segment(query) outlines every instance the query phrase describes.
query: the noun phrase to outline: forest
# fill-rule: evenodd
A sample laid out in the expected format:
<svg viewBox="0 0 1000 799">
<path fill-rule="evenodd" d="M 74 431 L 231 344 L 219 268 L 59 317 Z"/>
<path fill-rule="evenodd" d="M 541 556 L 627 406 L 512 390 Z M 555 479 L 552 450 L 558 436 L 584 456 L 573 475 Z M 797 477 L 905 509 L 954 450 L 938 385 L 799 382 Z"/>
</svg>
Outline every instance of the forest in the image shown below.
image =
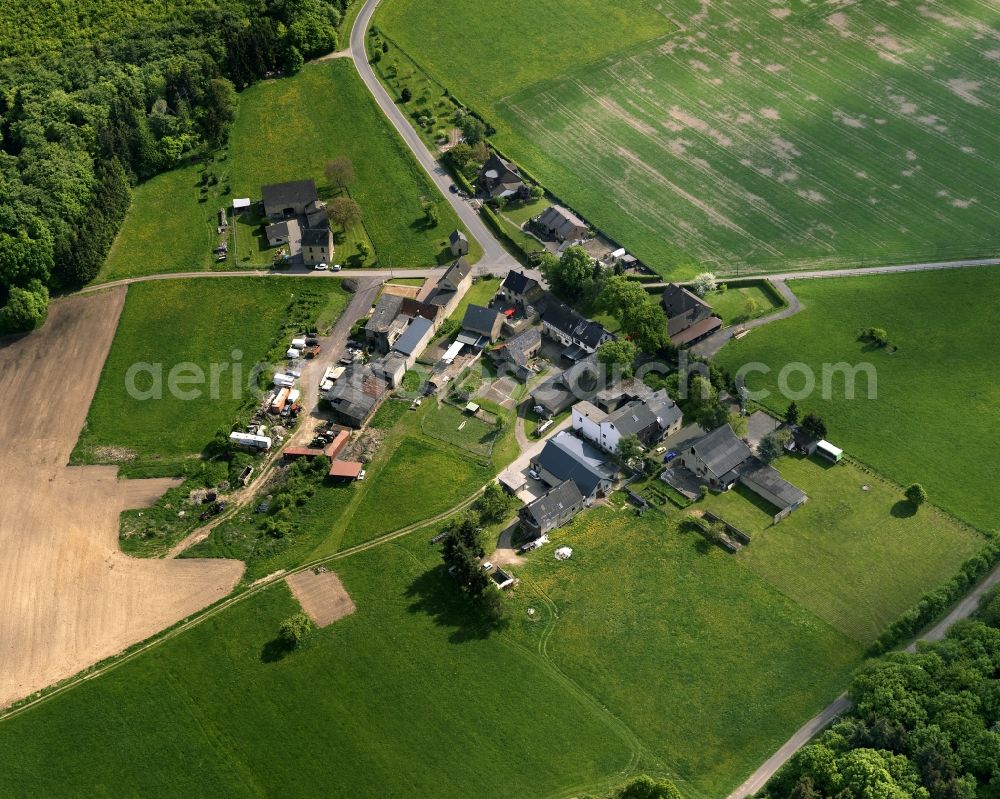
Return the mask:
<svg viewBox="0 0 1000 799">
<path fill-rule="evenodd" d="M 1000 594 L 995 591 L 983 603 L 976 620 L 959 623 L 942 642 L 925 645 L 915 654 L 893 652 L 868 664 L 855 676 L 850 693 L 855 709 L 811 744 L 799 751 L 760 794 L 768 799 L 975 799 L 1000 798 Z"/>
<path fill-rule="evenodd" d="M 78 0 L 70 2 L 30 0 L 15 14 L 6 14 L 0 25 L 0 334 L 32 330 L 45 320 L 50 293 L 72 290 L 94 279 L 128 210 L 131 186 L 160 172 L 200 158 L 224 146 L 238 107 L 238 91 L 265 77 L 297 72 L 306 60 L 337 48 L 339 23 L 350 0 L 194 0 L 161 5 L 135 0 Z"/>
</svg>

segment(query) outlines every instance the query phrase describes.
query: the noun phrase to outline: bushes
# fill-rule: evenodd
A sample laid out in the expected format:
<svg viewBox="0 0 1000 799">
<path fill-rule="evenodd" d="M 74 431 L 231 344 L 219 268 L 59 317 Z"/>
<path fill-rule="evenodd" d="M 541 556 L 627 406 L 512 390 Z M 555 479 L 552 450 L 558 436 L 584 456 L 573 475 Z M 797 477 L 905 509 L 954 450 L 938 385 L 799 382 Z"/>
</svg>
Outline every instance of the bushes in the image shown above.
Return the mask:
<svg viewBox="0 0 1000 799">
<path fill-rule="evenodd" d="M 959 599 L 995 565 L 1000 562 L 1000 540 L 991 540 L 984 550 L 965 562 L 956 576 L 945 585 L 928 594 L 893 623 L 877 640 L 869 649 L 868 656 L 877 656 L 912 638 L 939 616 L 951 605 Z"/>
</svg>

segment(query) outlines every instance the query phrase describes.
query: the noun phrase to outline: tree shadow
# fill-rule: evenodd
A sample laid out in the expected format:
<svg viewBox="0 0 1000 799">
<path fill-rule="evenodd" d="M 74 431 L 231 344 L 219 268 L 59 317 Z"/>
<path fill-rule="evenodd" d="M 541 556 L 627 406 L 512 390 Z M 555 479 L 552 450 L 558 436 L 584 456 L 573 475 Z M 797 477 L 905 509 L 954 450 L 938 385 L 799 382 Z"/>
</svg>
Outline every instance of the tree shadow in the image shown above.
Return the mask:
<svg viewBox="0 0 1000 799">
<path fill-rule="evenodd" d="M 276 637 L 265 644 L 261 650 L 260 657 L 261 661 L 265 663 L 272 663 L 279 662 L 295 650 L 288 643 Z"/>
<path fill-rule="evenodd" d="M 421 613 L 430 616 L 438 627 L 453 628 L 448 640 L 453 643 L 461 643 L 474 640 L 484 640 L 506 628 L 509 622 L 505 617 L 498 618 L 491 612 L 486 603 L 466 596 L 455 581 L 449 575 L 442 565 L 425 572 L 416 578 L 408 587 L 405 595 L 414 601 L 407 608 L 413 614 Z M 486 591 L 494 591 L 494 587 L 488 587 Z"/>
<path fill-rule="evenodd" d="M 917 507 L 908 500 L 903 499 L 896 502 L 892 507 L 890 511 L 891 515 L 896 518 L 909 518 L 914 516 L 917 511 Z"/>
</svg>

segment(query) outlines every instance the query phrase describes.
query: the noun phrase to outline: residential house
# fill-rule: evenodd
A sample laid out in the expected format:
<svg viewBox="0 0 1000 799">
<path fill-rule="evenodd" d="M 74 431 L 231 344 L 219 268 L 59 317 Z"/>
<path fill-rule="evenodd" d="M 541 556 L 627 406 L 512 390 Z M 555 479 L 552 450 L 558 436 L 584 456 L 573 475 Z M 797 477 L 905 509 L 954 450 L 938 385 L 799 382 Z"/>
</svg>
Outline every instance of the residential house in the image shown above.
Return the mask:
<svg viewBox="0 0 1000 799">
<path fill-rule="evenodd" d="M 597 391 L 605 371 L 593 354 L 541 383 L 531 393 L 532 404 L 540 415 L 550 418 L 555 416 L 567 409 L 578 401 L 592 398 Z"/>
<path fill-rule="evenodd" d="M 507 274 L 496 295 L 496 301 L 507 307 L 513 307 L 525 314 L 528 307 L 536 305 L 546 294 L 539 282 L 520 271 L 511 270 Z"/>
<path fill-rule="evenodd" d="M 589 234 L 589 229 L 586 223 L 571 211 L 559 205 L 551 205 L 534 220 L 535 227 L 546 237 L 559 242 L 576 241 L 586 238 Z"/>
<path fill-rule="evenodd" d="M 330 263 L 334 252 L 334 244 L 332 232 L 328 227 L 304 229 L 301 235 L 301 249 L 304 265 L 313 266 L 320 263 Z"/>
<path fill-rule="evenodd" d="M 392 351 L 405 357 L 407 369 L 412 368 L 420 354 L 426 347 L 434 335 L 435 330 L 432 322 L 422 317 L 415 317 L 409 324 L 406 329 L 392 347 Z"/>
<path fill-rule="evenodd" d="M 320 228 L 329 227 L 329 222 L 326 205 L 323 201 L 317 200 L 312 200 L 305 208 L 306 225 L 310 228 Z"/>
<path fill-rule="evenodd" d="M 384 380 L 390 387 L 394 389 L 399 387 L 407 370 L 407 358 L 404 354 L 397 352 L 392 352 L 371 363 L 371 368 L 374 374 Z"/>
<path fill-rule="evenodd" d="M 408 297 L 404 297 L 403 302 L 400 308 L 400 313 L 406 317 L 413 318 L 420 316 L 434 323 L 435 330 L 446 317 L 441 314 L 442 309 L 435 305 Z"/>
<path fill-rule="evenodd" d="M 522 178 L 517 166 L 511 162 L 494 153 L 487 160 L 482 167 L 477 178 L 477 184 L 481 192 L 489 198 L 510 198 L 519 197 L 526 198 L 530 195 L 530 191 Z"/>
<path fill-rule="evenodd" d="M 493 309 L 473 304 L 467 306 L 461 328 L 462 332 L 468 334 L 469 341 L 462 340 L 471 346 L 480 349 L 487 343 L 494 343 L 499 336 L 504 320 L 504 315 Z"/>
<path fill-rule="evenodd" d="M 595 352 L 601 344 L 614 338 L 600 323 L 587 319 L 564 303 L 554 299 L 547 302 L 542 317 L 542 327 L 544 332 L 565 347 L 562 354 L 570 360 L 578 361 Z"/>
<path fill-rule="evenodd" d="M 541 334 L 537 328 L 532 327 L 510 338 L 493 350 L 491 354 L 496 365 L 500 368 L 506 367 L 506 373 L 511 373 L 520 381 L 526 381 L 534 373 L 530 366 L 530 362 L 537 354 L 541 347 Z"/>
<path fill-rule="evenodd" d="M 388 384 L 367 365 L 351 364 L 323 397 L 330 406 L 334 420 L 349 427 L 358 428 L 364 426 L 384 399 L 388 392 Z"/>
<path fill-rule="evenodd" d="M 585 500 L 574 480 L 567 479 L 550 489 L 544 494 L 518 510 L 521 524 L 536 538 L 568 523 L 585 507 Z"/>
<path fill-rule="evenodd" d="M 309 207 L 314 205 L 319 201 L 314 180 L 300 180 L 284 183 L 267 185 L 262 187 L 262 199 L 265 215 L 273 220 L 277 220 L 306 214 Z"/>
<path fill-rule="evenodd" d="M 545 485 L 554 488 L 567 480 L 573 481 L 587 504 L 611 491 L 615 476 L 615 468 L 607 463 L 603 455 L 591 445 L 567 431 L 562 431 L 548 441 L 543 448 L 531 461 L 531 465 Z"/>
<path fill-rule="evenodd" d="M 736 435 L 729 424 L 725 424 L 689 445 L 680 456 L 683 465 L 712 488 L 721 491 L 728 490 L 738 482 L 779 509 L 774 518 L 776 523 L 807 501 L 807 495 L 782 477 L 777 470 L 761 461 L 753 455 L 748 445 Z"/>
<path fill-rule="evenodd" d="M 449 243 L 451 252 L 453 256 L 458 257 L 469 254 L 469 240 L 462 231 L 456 230 L 449 235 Z"/>
<path fill-rule="evenodd" d="M 394 324 L 401 311 L 403 300 L 401 296 L 383 293 L 376 304 L 365 327 L 365 338 L 368 343 L 382 353 L 388 353 L 407 325 L 405 320 L 395 327 Z"/>
<path fill-rule="evenodd" d="M 472 285 L 472 266 L 461 256 L 449 267 L 439 280 L 434 289 L 430 292 L 425 301 L 442 309 L 441 314 L 442 318 L 446 318 L 454 312 L 462 296 Z"/>
<path fill-rule="evenodd" d="M 667 331 L 671 342 L 678 347 L 688 346 L 710 335 L 723 326 L 722 320 L 713 314 L 711 306 L 687 288 L 671 282 L 664 291 L 660 302 L 668 318 Z"/>
<path fill-rule="evenodd" d="M 265 229 L 265 235 L 269 246 L 273 247 L 281 245 L 288 244 L 301 238 L 301 233 L 298 221 L 294 219 L 287 220 L 268 225 Z"/>
<path fill-rule="evenodd" d="M 645 447 L 652 446 L 666 435 L 680 429 L 682 414 L 676 404 L 669 400 L 662 402 L 658 398 L 650 402 L 642 399 L 631 399 L 609 413 L 587 401 L 578 402 L 572 409 L 572 425 L 574 430 L 609 453 L 617 453 L 621 439 L 634 437 Z"/>
</svg>

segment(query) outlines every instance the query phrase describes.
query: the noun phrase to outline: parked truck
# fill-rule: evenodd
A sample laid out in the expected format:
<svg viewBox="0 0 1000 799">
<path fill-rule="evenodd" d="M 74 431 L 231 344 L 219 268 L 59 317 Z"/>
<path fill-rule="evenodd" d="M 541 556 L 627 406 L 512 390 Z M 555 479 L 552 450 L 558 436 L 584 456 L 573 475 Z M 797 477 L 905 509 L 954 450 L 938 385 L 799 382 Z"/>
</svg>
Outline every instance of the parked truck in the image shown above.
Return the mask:
<svg viewBox="0 0 1000 799">
<path fill-rule="evenodd" d="M 285 387 L 280 390 L 271 405 L 271 412 L 277 414 L 281 413 L 288 401 L 291 388 Z"/>
</svg>

